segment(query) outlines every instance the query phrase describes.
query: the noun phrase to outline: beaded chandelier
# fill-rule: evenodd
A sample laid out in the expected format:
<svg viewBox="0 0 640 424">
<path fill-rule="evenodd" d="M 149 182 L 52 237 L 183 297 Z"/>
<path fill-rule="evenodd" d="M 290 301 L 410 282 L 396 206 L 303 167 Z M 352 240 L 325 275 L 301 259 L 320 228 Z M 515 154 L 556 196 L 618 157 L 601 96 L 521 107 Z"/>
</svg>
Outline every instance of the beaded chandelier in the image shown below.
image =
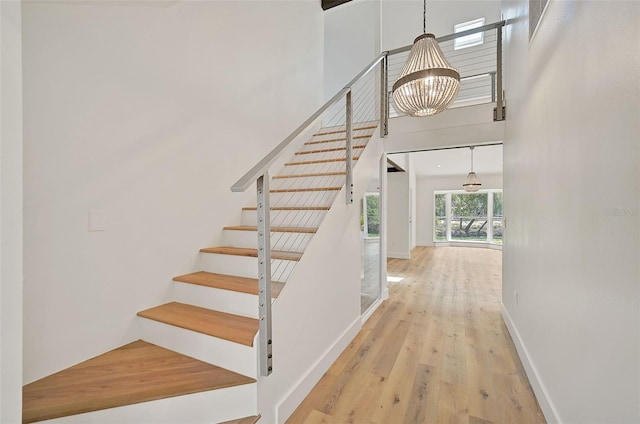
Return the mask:
<svg viewBox="0 0 640 424">
<path fill-rule="evenodd" d="M 417 37 L 414 42 L 400 76 L 393 86 L 393 98 L 397 107 L 409 116 L 422 117 L 437 114 L 447 109 L 456 99 L 459 89 L 460 76 L 457 70 L 448 63 L 433 34 L 426 32 L 426 0 L 424 0 L 423 18 L 423 34 Z"/>
</svg>

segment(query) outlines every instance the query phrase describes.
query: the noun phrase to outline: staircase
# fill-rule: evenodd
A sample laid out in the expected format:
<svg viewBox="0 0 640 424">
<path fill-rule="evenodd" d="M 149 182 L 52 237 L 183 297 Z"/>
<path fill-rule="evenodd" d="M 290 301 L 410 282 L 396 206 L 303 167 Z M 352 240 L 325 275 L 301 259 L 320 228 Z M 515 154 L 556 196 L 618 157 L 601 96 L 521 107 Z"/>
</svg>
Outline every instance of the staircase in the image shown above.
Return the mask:
<svg viewBox="0 0 640 424">
<path fill-rule="evenodd" d="M 170 302 L 138 312 L 143 338 L 24 386 L 23 393 L 23 422 L 139 422 L 142 415 L 147 422 L 219 422 L 252 423 L 258 421 L 257 390 L 258 362 L 256 341 L 258 329 L 258 303 L 256 206 L 242 209 L 242 224 L 224 227 L 222 246 L 200 248 L 201 271 L 174 277 L 170 293 Z M 275 300 L 284 289 L 289 276 L 345 183 L 345 127 L 320 129 L 298 150 L 271 182 L 271 218 L 272 296 Z M 362 123 L 353 126 L 353 160 L 357 161 L 378 124 Z"/>
</svg>

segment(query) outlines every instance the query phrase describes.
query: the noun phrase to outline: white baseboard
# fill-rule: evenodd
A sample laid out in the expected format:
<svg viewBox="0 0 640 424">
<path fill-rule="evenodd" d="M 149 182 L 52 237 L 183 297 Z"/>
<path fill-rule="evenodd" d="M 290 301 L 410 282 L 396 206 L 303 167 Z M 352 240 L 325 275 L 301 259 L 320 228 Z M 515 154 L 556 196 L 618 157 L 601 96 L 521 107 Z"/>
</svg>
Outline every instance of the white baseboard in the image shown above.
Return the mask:
<svg viewBox="0 0 640 424">
<path fill-rule="evenodd" d="M 382 297 L 378 299 L 377 299 L 371 307 L 362 315 L 361 320 L 363 326 L 366 322 L 382 303 L 383 303 L 384 299 Z"/>
<path fill-rule="evenodd" d="M 284 423 L 290 416 L 309 393 L 329 368 L 354 338 L 360 330 L 362 325 L 361 317 L 358 317 L 326 351 L 321 357 L 295 385 L 293 389 L 282 399 L 285 399 L 276 406 L 276 423 Z"/>
<path fill-rule="evenodd" d="M 437 242 L 433 245 L 437 247 L 461 247 L 480 248 L 484 248 L 503 251 L 502 245 L 492 243 L 478 242 L 451 241 L 449 242 L 445 241 L 443 242 Z"/>
<path fill-rule="evenodd" d="M 527 349 L 522 340 L 517 329 L 503 303 L 502 306 L 502 316 L 513 341 L 530 383 L 546 420 L 550 424 L 563 424 L 555 407 L 552 402 L 550 397 L 529 354 Z"/>
<path fill-rule="evenodd" d="M 410 259 L 410 253 L 398 252 L 390 252 L 390 250 L 387 254 L 388 259 L 389 258 L 404 259 Z"/>
</svg>

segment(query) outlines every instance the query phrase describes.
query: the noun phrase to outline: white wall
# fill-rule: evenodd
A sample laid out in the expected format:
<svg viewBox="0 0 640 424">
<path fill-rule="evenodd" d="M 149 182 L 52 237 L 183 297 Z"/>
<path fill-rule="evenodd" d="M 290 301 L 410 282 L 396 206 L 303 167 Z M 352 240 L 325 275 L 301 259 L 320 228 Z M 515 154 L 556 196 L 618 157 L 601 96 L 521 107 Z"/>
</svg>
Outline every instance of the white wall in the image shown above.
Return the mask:
<svg viewBox="0 0 640 424">
<path fill-rule="evenodd" d="M 1 1 L 0 6 L 0 185 L 0 375 L 0 423 L 16 423 L 21 421 L 22 409 L 22 290 L 23 284 L 22 233 L 23 229 L 22 206 L 23 169 L 22 162 L 22 92 L 21 3 L 17 1 Z"/>
<path fill-rule="evenodd" d="M 23 5 L 25 196 L 25 383 L 136 338 L 135 313 L 163 301 L 173 276 L 193 271 L 199 248 L 219 242 L 222 226 L 239 222 L 240 208 L 254 196 L 251 189 L 245 196 L 231 193 L 228 187 L 321 104 L 323 37 L 322 11 L 314 1 L 286 1 L 130 2 L 28 2 Z M 91 209 L 104 217 L 104 231 L 88 232 L 88 214 Z"/>
<path fill-rule="evenodd" d="M 385 150 L 390 153 L 420 151 L 432 149 L 476 145 L 487 143 L 501 142 L 504 135 L 504 121 L 493 122 L 493 103 L 479 105 L 463 107 L 445 111 L 437 115 L 422 119 L 413 117 L 402 117 L 390 119 L 389 128 L 389 135 L 385 140 Z"/>
<path fill-rule="evenodd" d="M 439 190 L 461 190 L 466 175 L 456 175 L 452 176 L 422 177 L 417 179 L 417 188 L 416 199 L 417 207 L 415 220 L 417 229 L 417 244 L 420 246 L 433 246 L 434 203 L 434 191 Z M 482 184 L 482 189 L 502 189 L 502 175 L 488 175 L 478 175 Z"/>
<path fill-rule="evenodd" d="M 417 246 L 417 216 L 416 218 L 417 210 L 417 181 L 416 166 L 413 155 L 409 154 L 408 156 L 409 168 L 409 200 L 410 242 L 410 250 Z"/>
<path fill-rule="evenodd" d="M 504 210 L 507 221 L 504 239 L 503 299 L 505 316 L 548 422 L 581 423 L 627 423 L 640 421 L 640 347 L 639 283 L 640 279 L 640 118 L 640 2 L 552 1 L 532 42 L 528 41 L 527 0 L 504 1 L 505 18 L 514 19 L 505 29 L 505 61 L 507 113 L 504 149 Z"/>
<path fill-rule="evenodd" d="M 409 171 L 405 172 L 395 172 L 387 173 L 387 256 L 392 258 L 409 259 L 410 257 L 411 230 L 410 223 L 410 208 Z"/>
<path fill-rule="evenodd" d="M 388 50 L 411 45 L 416 37 L 423 33 L 423 0 L 382 0 L 381 5 L 382 22 L 381 27 L 381 46 L 383 50 Z M 453 33 L 455 24 L 478 18 L 485 17 L 486 24 L 495 22 L 500 20 L 500 1 L 470 0 L 428 0 L 427 5 L 427 32 L 433 33 L 438 37 Z"/>
<path fill-rule="evenodd" d="M 380 54 L 380 0 L 354 0 L 348 3 L 335 7 L 324 12 L 325 43 L 324 48 L 324 74 L 325 78 L 324 89 L 325 100 L 329 99 L 341 89 L 372 61 L 376 57 Z"/>
<path fill-rule="evenodd" d="M 338 195 L 319 229 L 305 250 L 305 254 L 297 265 L 289 279 L 285 288 L 273 305 L 273 361 L 274 371 L 271 376 L 259 379 L 259 410 L 265 423 L 283 424 L 359 331 L 361 324 L 360 306 L 361 292 L 360 272 L 362 268 L 361 262 L 360 203 L 346 204 L 344 188 Z M 354 199 L 361 199 L 368 188 L 371 176 L 379 169 L 379 159 L 382 154 L 383 142 L 375 133 L 354 168 Z"/>
</svg>

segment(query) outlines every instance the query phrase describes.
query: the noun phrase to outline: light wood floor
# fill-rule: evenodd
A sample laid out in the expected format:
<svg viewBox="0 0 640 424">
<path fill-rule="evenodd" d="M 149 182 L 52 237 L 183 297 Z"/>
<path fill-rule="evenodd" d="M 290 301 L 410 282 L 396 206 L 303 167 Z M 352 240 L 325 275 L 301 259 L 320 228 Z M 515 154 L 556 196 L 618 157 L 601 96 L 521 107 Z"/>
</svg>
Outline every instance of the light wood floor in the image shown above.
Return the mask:
<svg viewBox="0 0 640 424">
<path fill-rule="evenodd" d="M 390 276 L 405 278 L 399 282 L 390 284 L 390 299 L 381 305 L 356 337 L 287 422 L 291 424 L 338 423 L 376 424 L 451 423 L 480 424 L 495 423 L 520 424 L 545 422 L 500 314 L 501 278 L 501 252 L 486 248 L 415 248 L 411 260 L 389 260 L 388 271 Z"/>
</svg>

